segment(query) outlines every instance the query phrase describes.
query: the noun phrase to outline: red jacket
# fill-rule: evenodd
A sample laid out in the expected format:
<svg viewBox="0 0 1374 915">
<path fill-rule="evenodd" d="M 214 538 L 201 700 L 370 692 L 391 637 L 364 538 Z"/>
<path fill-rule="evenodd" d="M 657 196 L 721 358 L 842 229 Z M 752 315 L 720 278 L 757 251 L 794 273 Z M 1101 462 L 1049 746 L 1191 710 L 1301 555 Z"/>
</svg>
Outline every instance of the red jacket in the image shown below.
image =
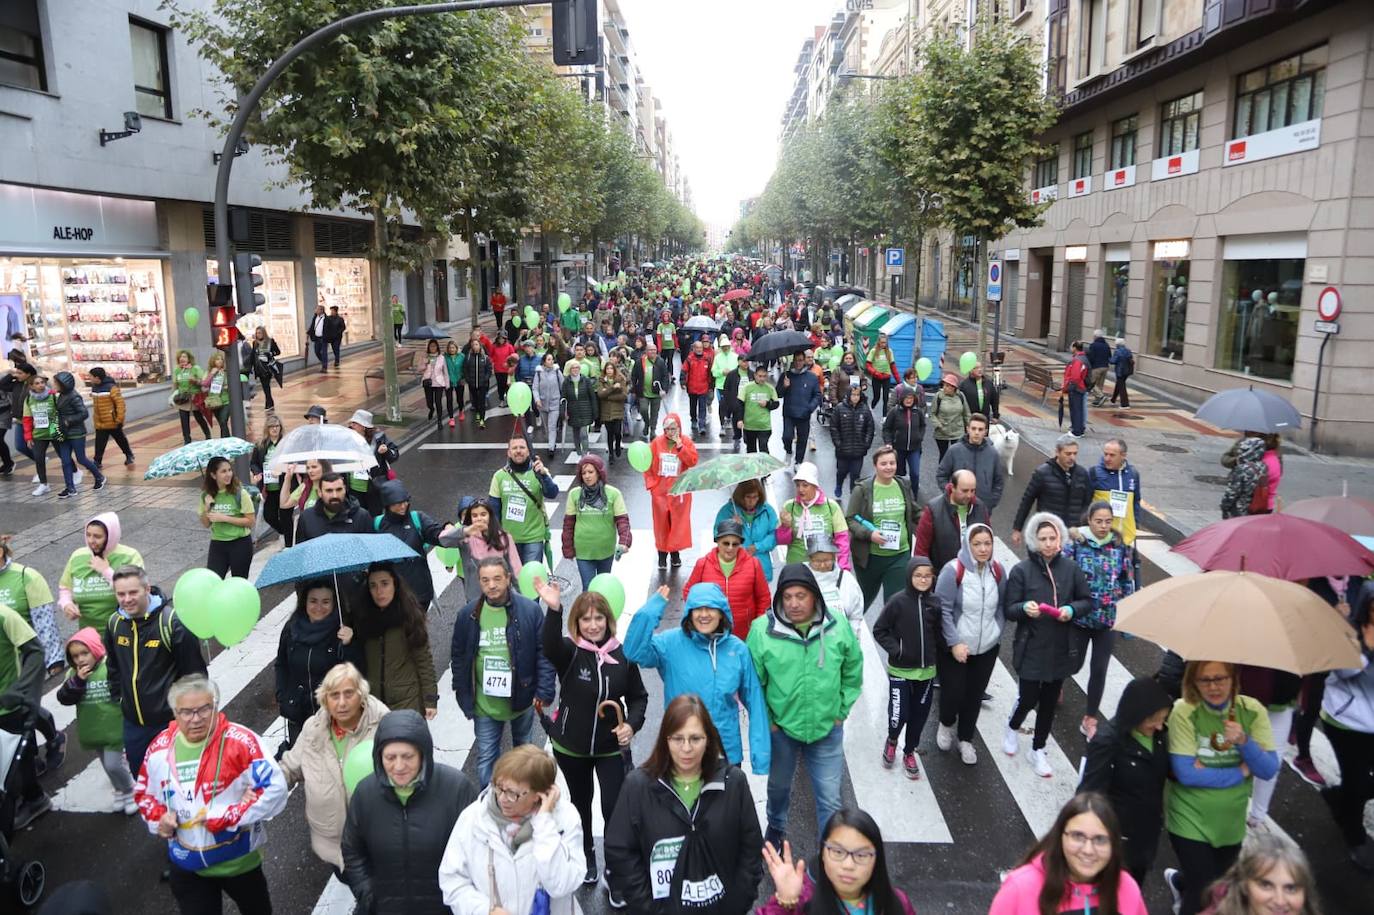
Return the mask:
<svg viewBox="0 0 1374 915">
<path fill-rule="evenodd" d="M 713 379 L 711 374 L 712 358 L 704 353 L 700 355 L 693 352 L 686 357 L 681 374 L 683 378 L 685 388 L 689 394 L 701 395 L 709 392 L 713 385 Z"/>
<path fill-rule="evenodd" d="M 1063 391 L 1086 392 L 1089 375 L 1089 370 L 1086 360 L 1075 355 L 1066 365 L 1063 376 Z"/>
<path fill-rule="evenodd" d="M 515 348 L 510 342 L 494 345 L 489 350 L 495 372 L 501 374 L 509 374 L 512 368 L 508 361 L 516 352 Z"/>
<path fill-rule="evenodd" d="M 757 558 L 741 549 L 732 573 L 727 579 L 720 565 L 718 550 L 714 548 L 697 560 L 682 592 L 685 599 L 692 586 L 701 582 L 713 583 L 720 586 L 730 606 L 733 623 L 732 632 L 741 639 L 746 639 L 753 620 L 765 614 L 771 605 L 771 596 L 767 579 Z"/>
</svg>

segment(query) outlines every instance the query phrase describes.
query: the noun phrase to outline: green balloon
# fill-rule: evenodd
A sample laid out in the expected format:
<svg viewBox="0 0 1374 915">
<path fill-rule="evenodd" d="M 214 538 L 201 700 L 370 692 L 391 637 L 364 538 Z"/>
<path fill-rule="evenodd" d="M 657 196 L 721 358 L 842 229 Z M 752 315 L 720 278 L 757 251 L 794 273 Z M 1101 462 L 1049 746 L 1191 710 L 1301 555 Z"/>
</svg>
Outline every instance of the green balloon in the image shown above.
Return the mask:
<svg viewBox="0 0 1374 915">
<path fill-rule="evenodd" d="M 929 378 L 933 370 L 933 366 L 930 359 L 922 357 L 916 361 L 915 366 L 919 381 L 924 381 Z"/>
<path fill-rule="evenodd" d="M 967 351 L 960 356 L 959 365 L 960 373 L 966 375 L 970 372 L 978 360 L 975 352 Z"/>
<path fill-rule="evenodd" d="M 259 620 L 261 607 L 260 596 L 255 586 L 248 579 L 229 577 L 220 584 L 215 594 L 214 638 L 227 648 L 245 639 Z"/>
<path fill-rule="evenodd" d="M 438 558 L 445 568 L 453 569 L 461 566 L 461 553 L 458 548 L 446 547 L 435 547 L 435 554 Z"/>
<path fill-rule="evenodd" d="M 373 758 L 374 750 L 374 739 L 367 739 L 360 742 L 351 749 L 345 759 L 343 769 L 343 778 L 347 793 L 351 795 L 363 778 L 374 772 L 375 766 Z"/>
<path fill-rule="evenodd" d="M 525 596 L 533 600 L 539 598 L 534 586 L 534 578 L 538 577 L 547 581 L 549 577 L 549 571 L 546 565 L 540 561 L 534 561 L 523 565 L 518 578 L 518 590 Z"/>
<path fill-rule="evenodd" d="M 522 318 L 519 316 L 515 316 L 511 318 L 512 326 L 516 328 L 520 328 L 522 324 Z"/>
<path fill-rule="evenodd" d="M 507 395 L 507 404 L 514 415 L 521 416 L 529 411 L 532 401 L 532 392 L 527 382 L 516 382 L 510 386 Z"/>
<path fill-rule="evenodd" d="M 195 329 L 200 322 L 201 316 L 199 310 L 194 306 L 190 306 L 183 310 L 183 319 L 188 328 Z"/>
<path fill-rule="evenodd" d="M 526 325 L 531 328 L 538 327 L 540 319 L 538 313 L 530 306 L 526 306 L 525 315 L 524 314 Z"/>
<path fill-rule="evenodd" d="M 642 472 L 647 471 L 652 464 L 652 451 L 647 443 L 638 440 L 628 447 L 628 460 L 633 469 Z"/>
<path fill-rule="evenodd" d="M 178 580 L 173 591 L 173 602 L 176 618 L 180 620 L 187 630 L 200 639 L 208 639 L 214 635 L 214 608 L 216 591 L 222 583 L 222 579 L 208 568 L 193 568 L 184 573 Z"/>
<path fill-rule="evenodd" d="M 602 573 L 595 576 L 589 583 L 587 590 L 605 597 L 610 607 L 613 618 L 618 620 L 623 612 L 626 597 L 623 584 L 618 578 L 609 573 Z"/>
<path fill-rule="evenodd" d="M 565 292 L 559 294 L 558 297 L 557 302 L 560 312 L 565 311 L 571 307 L 571 296 Z"/>
</svg>

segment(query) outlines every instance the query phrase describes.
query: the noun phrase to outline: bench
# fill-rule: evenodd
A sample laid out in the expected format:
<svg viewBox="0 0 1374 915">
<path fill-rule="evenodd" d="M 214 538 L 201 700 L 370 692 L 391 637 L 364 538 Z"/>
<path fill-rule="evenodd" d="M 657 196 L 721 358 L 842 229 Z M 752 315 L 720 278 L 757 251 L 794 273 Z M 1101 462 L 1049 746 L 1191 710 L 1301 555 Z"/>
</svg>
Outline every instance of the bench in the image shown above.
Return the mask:
<svg viewBox="0 0 1374 915">
<path fill-rule="evenodd" d="M 1062 366 L 1052 363 L 1035 363 L 1025 362 L 1023 366 L 1024 375 L 1022 385 L 1023 390 L 1026 383 L 1036 384 L 1042 386 L 1041 404 L 1051 391 L 1058 391 L 1059 387 L 1056 375 Z"/>
<path fill-rule="evenodd" d="M 419 377 L 421 373 L 415 366 L 415 351 L 411 349 L 397 349 L 396 354 L 396 366 L 398 375 L 407 374 Z M 384 381 L 384 366 L 376 366 L 366 371 L 363 377 L 366 396 L 370 396 L 370 390 L 369 381 L 374 380 Z"/>
</svg>

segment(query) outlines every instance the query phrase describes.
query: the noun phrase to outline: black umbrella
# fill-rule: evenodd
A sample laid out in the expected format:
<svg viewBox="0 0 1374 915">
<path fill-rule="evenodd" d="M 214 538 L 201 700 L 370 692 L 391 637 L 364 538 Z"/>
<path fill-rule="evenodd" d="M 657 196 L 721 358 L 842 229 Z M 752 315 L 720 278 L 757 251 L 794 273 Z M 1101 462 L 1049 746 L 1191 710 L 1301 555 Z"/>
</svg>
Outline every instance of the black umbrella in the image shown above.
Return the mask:
<svg viewBox="0 0 1374 915">
<path fill-rule="evenodd" d="M 747 359 L 752 362 L 769 362 L 810 349 L 815 345 L 808 335 L 794 330 L 768 332 L 757 340 L 751 348 Z"/>
<path fill-rule="evenodd" d="M 430 325 L 423 325 L 403 335 L 405 339 L 424 340 L 428 340 L 432 339 L 436 340 L 447 339 L 450 335 L 441 330 Z"/>
</svg>

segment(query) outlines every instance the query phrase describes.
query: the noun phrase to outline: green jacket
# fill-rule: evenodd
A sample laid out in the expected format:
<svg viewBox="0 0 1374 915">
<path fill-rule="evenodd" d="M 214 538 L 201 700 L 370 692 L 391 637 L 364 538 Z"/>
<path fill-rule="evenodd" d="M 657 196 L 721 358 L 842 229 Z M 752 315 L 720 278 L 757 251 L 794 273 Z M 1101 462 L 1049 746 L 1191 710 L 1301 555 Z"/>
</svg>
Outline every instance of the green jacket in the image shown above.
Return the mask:
<svg viewBox="0 0 1374 915">
<path fill-rule="evenodd" d="M 792 738 L 809 744 L 827 736 L 837 723 L 846 719 L 863 686 L 863 655 L 858 640 L 845 616 L 823 609 L 820 617 L 808 627 L 805 635 L 784 618 L 781 596 L 783 589 L 793 584 L 808 587 L 815 593 L 818 607 L 825 608 L 824 599 L 811 571 L 802 564 L 790 564 L 780 572 L 772 610 L 753 621 L 746 641 L 764 694 L 771 722 Z"/>
<path fill-rule="evenodd" d="M 404 325 L 406 316 L 406 309 L 404 303 L 398 302 L 391 304 L 391 315 L 393 325 Z"/>
<path fill-rule="evenodd" d="M 712 372 L 716 390 L 724 390 L 726 377 L 738 367 L 740 357 L 732 350 L 722 349 L 717 350 L 712 363 Z"/>
</svg>

